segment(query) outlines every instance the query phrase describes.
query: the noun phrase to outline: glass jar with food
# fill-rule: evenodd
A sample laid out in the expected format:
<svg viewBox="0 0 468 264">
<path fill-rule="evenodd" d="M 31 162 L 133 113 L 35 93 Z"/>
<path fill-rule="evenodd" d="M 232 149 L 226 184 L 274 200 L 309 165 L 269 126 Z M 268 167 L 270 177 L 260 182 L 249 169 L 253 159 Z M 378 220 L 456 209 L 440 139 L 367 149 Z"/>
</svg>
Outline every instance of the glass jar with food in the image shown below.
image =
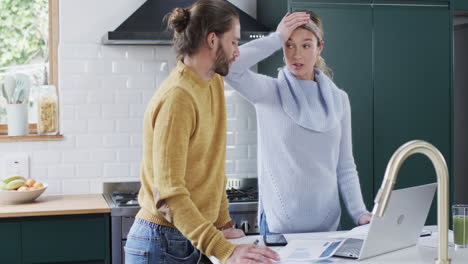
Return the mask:
<svg viewBox="0 0 468 264">
<path fill-rule="evenodd" d="M 38 134 L 43 135 L 53 135 L 57 134 L 58 130 L 58 99 L 57 94 L 56 87 L 52 85 L 45 85 L 40 88 L 37 103 L 38 112 L 37 123 L 37 130 Z"/>
</svg>

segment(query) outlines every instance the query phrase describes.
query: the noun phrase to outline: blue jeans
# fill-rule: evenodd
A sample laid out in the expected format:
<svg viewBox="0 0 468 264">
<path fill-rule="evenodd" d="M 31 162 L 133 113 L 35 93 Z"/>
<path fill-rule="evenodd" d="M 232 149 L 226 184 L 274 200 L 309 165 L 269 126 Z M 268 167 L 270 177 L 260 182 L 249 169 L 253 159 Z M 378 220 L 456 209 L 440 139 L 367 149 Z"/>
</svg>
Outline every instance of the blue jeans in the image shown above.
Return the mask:
<svg viewBox="0 0 468 264">
<path fill-rule="evenodd" d="M 200 253 L 177 229 L 160 225 L 137 218 L 133 224 L 128 234 L 125 249 L 125 263 L 130 264 L 174 264 L 183 263 L 194 264 L 199 263 L 202 255 Z"/>
<path fill-rule="evenodd" d="M 276 234 L 269 231 L 269 229 L 264 211 L 261 211 L 260 220 L 260 235 L 269 235 Z"/>
</svg>

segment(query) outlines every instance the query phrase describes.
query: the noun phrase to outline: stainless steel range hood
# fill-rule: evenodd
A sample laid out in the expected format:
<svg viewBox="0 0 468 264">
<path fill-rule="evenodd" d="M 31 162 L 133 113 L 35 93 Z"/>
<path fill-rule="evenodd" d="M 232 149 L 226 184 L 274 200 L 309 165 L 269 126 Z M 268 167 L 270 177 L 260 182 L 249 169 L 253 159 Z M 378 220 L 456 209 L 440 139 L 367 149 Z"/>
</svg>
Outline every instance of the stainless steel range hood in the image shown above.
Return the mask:
<svg viewBox="0 0 468 264">
<path fill-rule="evenodd" d="M 102 43 L 108 45 L 172 45 L 172 33 L 166 30 L 167 25 L 163 21 L 163 17 L 169 12 L 176 7 L 187 7 L 197 0 L 148 0 L 140 7 L 118 27 L 113 31 L 107 32 L 102 38 Z M 259 23 L 253 18 L 246 13 L 230 3 L 235 7 L 239 14 L 241 29 L 241 44 L 256 38 L 266 36 L 271 31 L 265 26 Z"/>
</svg>

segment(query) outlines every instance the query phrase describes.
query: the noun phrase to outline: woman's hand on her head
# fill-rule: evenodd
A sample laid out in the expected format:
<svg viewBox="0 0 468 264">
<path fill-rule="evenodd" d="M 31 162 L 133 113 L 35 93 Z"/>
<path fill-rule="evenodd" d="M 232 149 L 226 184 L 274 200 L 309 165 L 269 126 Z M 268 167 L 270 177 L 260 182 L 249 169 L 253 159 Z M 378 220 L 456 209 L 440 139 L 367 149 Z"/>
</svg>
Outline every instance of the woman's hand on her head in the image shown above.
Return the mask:
<svg viewBox="0 0 468 264">
<path fill-rule="evenodd" d="M 282 19 L 280 23 L 279 23 L 276 31 L 280 33 L 283 40 L 285 42 L 287 41 L 292 33 L 296 28 L 309 22 L 310 18 L 310 15 L 305 12 L 296 12 L 292 13 L 287 13 Z"/>
<path fill-rule="evenodd" d="M 358 220 L 358 225 L 362 225 L 369 224 L 372 217 L 372 213 L 366 213 L 362 215 L 361 215 Z"/>
</svg>

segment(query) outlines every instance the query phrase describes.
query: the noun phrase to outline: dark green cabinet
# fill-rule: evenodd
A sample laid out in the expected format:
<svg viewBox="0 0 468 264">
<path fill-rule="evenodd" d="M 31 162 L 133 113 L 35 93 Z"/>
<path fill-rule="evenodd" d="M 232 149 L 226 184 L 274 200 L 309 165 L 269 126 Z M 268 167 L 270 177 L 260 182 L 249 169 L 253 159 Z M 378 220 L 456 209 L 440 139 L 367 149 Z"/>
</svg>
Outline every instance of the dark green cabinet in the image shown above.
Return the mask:
<svg viewBox="0 0 468 264">
<path fill-rule="evenodd" d="M 84 215 L 46 216 L 36 217 L 26 217 L 6 219 L 0 219 L 0 230 L 2 237 L 0 244 L 2 250 L 1 263 L 6 259 L 5 263 L 22 263 L 26 264 L 41 263 L 104 263 L 111 264 L 110 257 L 110 237 L 109 214 L 86 214 Z M 3 252 L 5 248 L 10 250 L 5 250 L 6 258 Z"/>
<path fill-rule="evenodd" d="M 450 142 L 451 138 L 450 85 L 450 36 L 449 11 L 448 6 L 432 6 L 377 6 L 373 7 L 374 15 L 374 148 L 375 153 L 374 168 L 374 191 L 379 189 L 388 161 L 395 150 L 405 142 L 415 139 L 421 139 L 429 142 L 440 150 L 450 166 L 451 154 Z M 430 161 L 422 155 L 411 157 L 404 163 L 399 173 L 395 188 L 400 188 L 428 183 L 436 181 L 436 174 Z M 428 219 L 431 224 L 436 224 L 436 199 L 434 199 L 433 206 Z"/>
<path fill-rule="evenodd" d="M 426 140 L 436 146 L 443 154 L 450 169 L 451 161 L 451 50 L 450 44 L 451 16 L 449 1 L 421 1 L 349 0 L 343 1 L 289 0 L 289 10 L 308 9 L 318 14 L 324 22 L 325 44 L 323 55 L 327 63 L 333 70 L 335 83 L 348 93 L 352 107 L 353 149 L 366 205 L 371 211 L 373 204 L 373 198 L 380 187 L 387 163 L 396 149 L 403 144 L 414 139 Z M 437 181 L 432 164 L 426 157 L 416 155 L 405 162 L 398 176 L 396 188 L 408 187 Z M 270 75 L 275 68 L 282 64 L 281 54 L 267 62 L 268 66 L 260 65 L 259 70 Z M 427 223 L 436 224 L 435 198 Z M 352 226 L 346 214 L 343 214 L 342 227 L 346 229 Z"/>
<path fill-rule="evenodd" d="M 10 219 L 0 219 L 0 263 L 9 263 L 13 264 L 17 263 L 21 263 L 21 230 L 20 223 Z"/>
</svg>

